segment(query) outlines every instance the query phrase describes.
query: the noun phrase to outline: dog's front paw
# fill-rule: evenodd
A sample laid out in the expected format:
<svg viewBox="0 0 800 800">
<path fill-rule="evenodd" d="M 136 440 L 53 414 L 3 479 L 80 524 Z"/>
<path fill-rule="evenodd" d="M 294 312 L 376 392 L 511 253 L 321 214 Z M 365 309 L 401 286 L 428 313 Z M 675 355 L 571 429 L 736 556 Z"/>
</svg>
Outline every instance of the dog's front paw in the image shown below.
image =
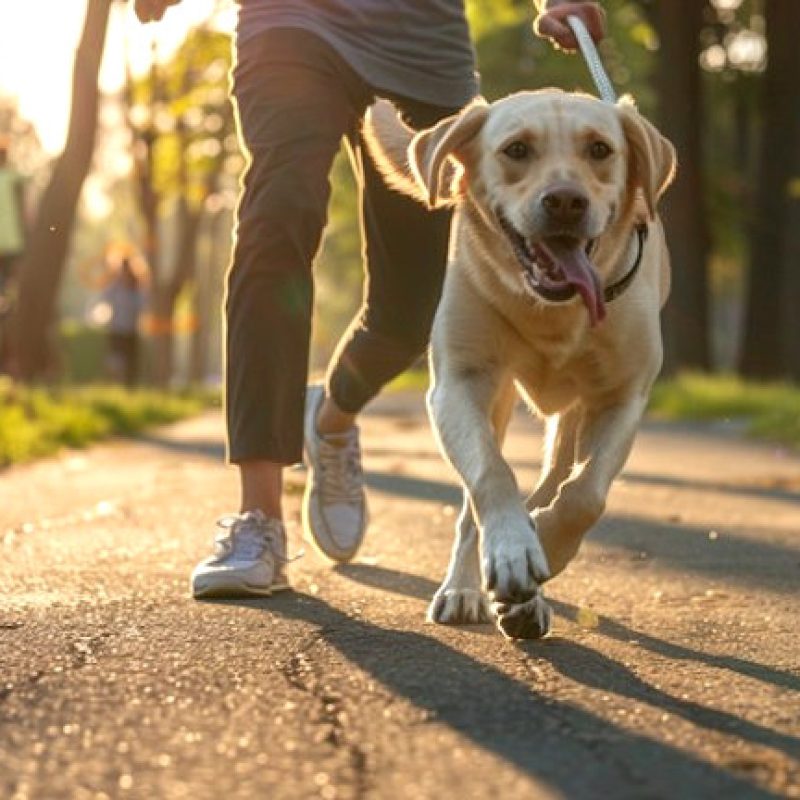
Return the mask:
<svg viewBox="0 0 800 800">
<path fill-rule="evenodd" d="M 541 592 L 537 592 L 533 597 L 523 603 L 495 603 L 493 609 L 496 615 L 496 625 L 507 639 L 539 639 L 549 633 L 552 623 L 552 611 Z"/>
<path fill-rule="evenodd" d="M 532 522 L 525 515 L 522 520 L 486 527 L 483 537 L 483 576 L 486 590 L 492 594 L 494 600 L 499 603 L 523 603 L 534 596 L 540 584 L 549 578 L 548 562 Z"/>
<path fill-rule="evenodd" d="M 475 624 L 491 622 L 492 618 L 489 601 L 484 592 L 478 589 L 440 589 L 434 596 L 428 608 L 427 617 L 429 621 L 441 624 Z"/>
</svg>

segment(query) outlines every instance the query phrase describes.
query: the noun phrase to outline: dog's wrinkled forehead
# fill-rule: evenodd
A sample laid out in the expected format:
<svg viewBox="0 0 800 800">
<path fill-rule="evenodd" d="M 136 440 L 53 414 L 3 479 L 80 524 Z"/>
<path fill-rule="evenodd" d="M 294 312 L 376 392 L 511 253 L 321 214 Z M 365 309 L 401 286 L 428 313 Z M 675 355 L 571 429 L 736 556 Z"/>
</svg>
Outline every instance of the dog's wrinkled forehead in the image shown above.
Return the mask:
<svg viewBox="0 0 800 800">
<path fill-rule="evenodd" d="M 545 143 L 551 142 L 563 144 L 589 132 L 597 133 L 618 141 L 623 139 L 621 124 L 616 108 L 588 95 L 571 94 L 549 89 L 535 92 L 522 92 L 493 103 L 483 131 L 483 138 L 490 148 L 501 146 L 516 136 L 533 138 Z"/>
</svg>

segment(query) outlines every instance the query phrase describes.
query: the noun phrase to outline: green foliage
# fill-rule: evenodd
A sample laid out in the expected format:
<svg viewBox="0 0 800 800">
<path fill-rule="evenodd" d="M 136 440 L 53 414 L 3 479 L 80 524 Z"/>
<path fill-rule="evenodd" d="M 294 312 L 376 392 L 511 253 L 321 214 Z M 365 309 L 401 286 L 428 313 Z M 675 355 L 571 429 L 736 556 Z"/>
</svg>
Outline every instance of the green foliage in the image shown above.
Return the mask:
<svg viewBox="0 0 800 800">
<path fill-rule="evenodd" d="M 229 36 L 206 27 L 200 27 L 191 32 L 169 63 L 157 65 L 150 73 L 130 83 L 128 87 L 128 102 L 132 109 L 131 119 L 138 141 L 153 143 L 152 179 L 156 194 L 166 199 L 182 196 L 194 208 L 204 202 L 209 192 L 209 183 L 224 167 L 227 172 L 237 172 L 241 164 L 232 108 L 228 98 L 227 77 L 231 64 Z"/>
<path fill-rule="evenodd" d="M 218 403 L 218 396 L 212 393 L 171 394 L 153 391 L 128 391 L 120 387 L 94 386 L 51 389 L 21 387 L 4 379 L 0 384 L 0 467 L 55 453 L 63 447 L 79 448 L 112 435 L 133 435 L 151 426 L 172 422 L 197 413 L 204 408 Z"/>
<path fill-rule="evenodd" d="M 739 69 L 727 62 L 722 67 L 705 70 L 703 85 L 706 118 L 704 128 L 704 165 L 708 180 L 707 198 L 715 262 L 712 273 L 716 289 L 741 289 L 744 266 L 748 256 L 748 240 L 752 222 L 751 192 L 756 183 L 755 167 L 758 139 L 759 110 L 758 106 L 762 69 Z M 757 27 L 763 21 L 758 15 L 759 9 L 753 0 L 745 0 L 737 9 L 719 13 L 716 19 L 712 18 L 703 35 L 703 47 L 723 50 L 735 35 L 754 23 Z"/>
<path fill-rule="evenodd" d="M 568 90 L 579 90 L 596 93 L 590 77 L 581 58 L 555 50 L 550 43 L 539 38 L 532 33 L 533 7 L 529 0 L 505 0 L 499 3 L 488 0 L 472 0 L 468 4 L 468 12 L 482 78 L 482 91 L 490 100 L 515 91 L 536 89 L 553 86 Z M 601 47 L 606 65 L 619 91 L 633 94 L 646 113 L 653 107 L 653 97 L 649 82 L 653 66 L 653 51 L 655 47 L 655 34 L 638 4 L 625 0 L 605 0 L 610 35 Z"/>
<path fill-rule="evenodd" d="M 666 419 L 712 420 L 717 419 L 743 419 L 749 434 L 800 448 L 800 389 L 784 383 L 751 383 L 734 376 L 712 376 L 696 374 L 684 374 L 675 379 L 658 383 L 652 395 L 650 409 L 654 416 Z"/>
<path fill-rule="evenodd" d="M 478 41 L 498 28 L 517 26 L 524 22 L 527 18 L 532 16 L 532 2 L 523 2 L 519 0 L 467 0 L 466 5 L 467 14 L 473 38 Z"/>
<path fill-rule="evenodd" d="M 0 136 L 9 136 L 11 141 L 11 148 L 9 154 L 9 162 L 17 171 L 26 176 L 31 176 L 44 167 L 47 161 L 47 155 L 43 150 L 36 129 L 32 123 L 20 113 L 18 98 L 0 89 Z"/>
</svg>

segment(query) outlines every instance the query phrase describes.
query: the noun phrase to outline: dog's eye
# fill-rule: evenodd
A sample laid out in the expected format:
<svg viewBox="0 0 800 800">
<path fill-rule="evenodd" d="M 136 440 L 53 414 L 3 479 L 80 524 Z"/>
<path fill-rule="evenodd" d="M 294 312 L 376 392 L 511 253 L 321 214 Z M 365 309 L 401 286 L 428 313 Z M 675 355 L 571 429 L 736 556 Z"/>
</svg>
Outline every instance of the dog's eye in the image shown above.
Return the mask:
<svg viewBox="0 0 800 800">
<path fill-rule="evenodd" d="M 589 147 L 589 156 L 594 160 L 600 161 L 608 158 L 613 152 L 611 147 L 603 141 L 598 140 L 592 143 Z"/>
<path fill-rule="evenodd" d="M 514 141 L 506 147 L 502 151 L 507 157 L 513 160 L 524 160 L 530 155 L 530 147 L 525 142 L 519 141 Z"/>
</svg>

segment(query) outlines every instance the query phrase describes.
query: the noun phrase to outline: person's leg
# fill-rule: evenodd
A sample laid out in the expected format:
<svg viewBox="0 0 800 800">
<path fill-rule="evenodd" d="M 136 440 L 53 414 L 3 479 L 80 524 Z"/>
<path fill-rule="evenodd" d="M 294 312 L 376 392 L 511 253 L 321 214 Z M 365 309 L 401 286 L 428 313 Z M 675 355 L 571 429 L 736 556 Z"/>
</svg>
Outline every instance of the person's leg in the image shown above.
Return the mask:
<svg viewBox="0 0 800 800">
<path fill-rule="evenodd" d="M 106 364 L 107 379 L 114 383 L 124 383 L 124 367 L 125 363 L 124 348 L 122 343 L 121 334 L 112 331 L 108 333 L 106 341 L 106 356 L 105 360 Z"/>
<path fill-rule="evenodd" d="M 356 144 L 352 151 L 362 195 L 362 229 L 365 233 L 367 276 L 363 308 L 340 343 L 330 366 L 324 392 L 315 388 L 307 413 L 305 439 L 310 466 L 303 508 L 304 529 L 327 557 L 340 562 L 352 559 L 361 544 L 366 529 L 367 515 L 356 420 L 357 413 L 387 382 L 415 361 L 426 347 L 433 316 L 439 297 L 445 268 L 450 216 L 447 212 L 431 212 L 415 202 L 389 189 L 361 145 Z M 415 127 L 426 127 L 455 111 L 404 101 L 405 117 Z"/>
<path fill-rule="evenodd" d="M 241 494 L 240 513 L 219 523 L 228 533 L 220 537 L 215 555 L 201 562 L 191 576 L 194 596 L 269 593 L 286 585 L 283 569 L 286 552 L 285 532 L 281 520 L 282 468 L 301 459 L 312 296 L 311 267 L 326 221 L 329 192 L 328 174 L 343 135 L 352 131 L 370 98 L 367 88 L 326 43 L 305 31 L 276 29 L 244 44 L 233 76 L 240 136 L 250 156 L 237 213 L 236 239 L 226 292 L 226 410 L 229 460 L 239 467 Z"/>
<path fill-rule="evenodd" d="M 353 151 L 359 168 L 362 190 L 362 224 L 366 237 L 367 280 L 362 308 L 341 340 L 329 367 L 327 379 L 328 399 L 321 409 L 318 423 L 321 431 L 338 430 L 352 424 L 362 408 L 388 382 L 414 363 L 426 349 L 435 310 L 439 300 L 446 265 L 451 215 L 449 211 L 430 211 L 415 201 L 388 188 L 360 141 Z M 443 118 L 458 112 L 458 108 L 444 108 L 398 98 L 397 103 L 407 123 L 417 129 L 431 126 Z"/>
<path fill-rule="evenodd" d="M 123 334 L 122 347 L 122 352 L 124 356 L 124 367 L 123 374 L 125 386 L 130 389 L 135 388 L 138 377 L 138 334 L 134 333 Z"/>
<path fill-rule="evenodd" d="M 306 32 L 277 30 L 263 36 L 257 46 L 248 42 L 235 73 L 235 88 L 242 138 L 251 156 L 238 213 L 237 241 L 228 278 L 227 311 L 227 410 L 230 460 L 239 465 L 242 481 L 242 512 L 261 508 L 267 515 L 280 517 L 281 467 L 301 460 L 303 408 L 307 370 L 312 297 L 311 266 L 325 224 L 329 194 L 328 172 L 343 135 L 351 130 L 369 99 L 363 86 L 327 45 Z"/>
</svg>

